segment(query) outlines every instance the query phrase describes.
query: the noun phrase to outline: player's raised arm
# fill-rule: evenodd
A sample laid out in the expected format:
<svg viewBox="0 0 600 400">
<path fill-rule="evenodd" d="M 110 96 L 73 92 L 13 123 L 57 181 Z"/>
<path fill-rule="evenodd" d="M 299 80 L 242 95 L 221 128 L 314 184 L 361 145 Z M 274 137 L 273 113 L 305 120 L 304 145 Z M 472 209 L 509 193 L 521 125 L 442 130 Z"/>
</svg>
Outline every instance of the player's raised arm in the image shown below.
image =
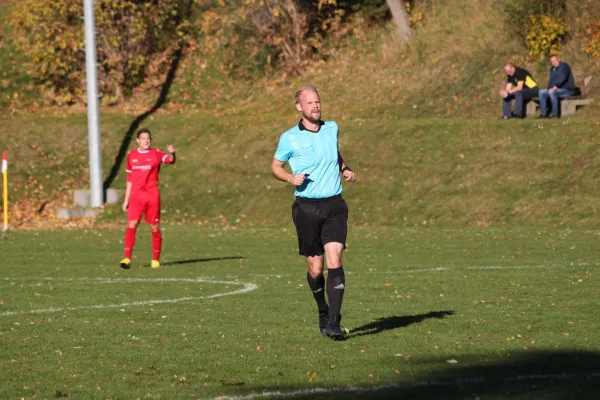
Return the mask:
<svg viewBox="0 0 600 400">
<path fill-rule="evenodd" d="M 167 145 L 167 151 L 171 154 L 167 156 L 168 158 L 168 162 L 164 162 L 167 164 L 174 164 L 176 161 L 176 150 L 174 146 L 170 144 Z"/>
</svg>

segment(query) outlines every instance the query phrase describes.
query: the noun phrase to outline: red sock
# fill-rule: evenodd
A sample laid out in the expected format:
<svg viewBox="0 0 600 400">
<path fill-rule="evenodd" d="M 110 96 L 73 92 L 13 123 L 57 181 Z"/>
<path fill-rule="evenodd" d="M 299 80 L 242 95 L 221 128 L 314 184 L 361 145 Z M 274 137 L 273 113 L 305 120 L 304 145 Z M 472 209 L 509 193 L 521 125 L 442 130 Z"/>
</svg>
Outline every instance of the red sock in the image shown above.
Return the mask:
<svg viewBox="0 0 600 400">
<path fill-rule="evenodd" d="M 159 230 L 155 232 L 152 232 L 152 240 L 153 256 L 153 260 L 155 260 L 159 261 L 160 257 L 161 250 L 162 244 L 162 234 L 160 230 Z"/>
<path fill-rule="evenodd" d="M 128 227 L 126 230 L 124 242 L 124 254 L 126 258 L 131 258 L 132 253 L 134 245 L 135 245 L 135 240 L 136 228 L 132 228 Z"/>
</svg>

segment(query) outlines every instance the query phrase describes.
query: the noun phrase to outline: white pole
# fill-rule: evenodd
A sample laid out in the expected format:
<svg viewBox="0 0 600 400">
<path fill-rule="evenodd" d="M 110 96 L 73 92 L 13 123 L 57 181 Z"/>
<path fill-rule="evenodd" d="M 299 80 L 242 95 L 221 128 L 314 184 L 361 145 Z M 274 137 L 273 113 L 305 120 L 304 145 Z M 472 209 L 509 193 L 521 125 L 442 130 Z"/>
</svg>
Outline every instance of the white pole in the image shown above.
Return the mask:
<svg viewBox="0 0 600 400">
<path fill-rule="evenodd" d="M 87 100 L 88 122 L 89 153 L 90 173 L 90 203 L 92 207 L 100 207 L 103 203 L 102 163 L 99 126 L 98 98 L 97 81 L 97 64 L 95 34 L 94 5 L 94 0 L 84 0 L 85 42 L 86 64 Z"/>
</svg>

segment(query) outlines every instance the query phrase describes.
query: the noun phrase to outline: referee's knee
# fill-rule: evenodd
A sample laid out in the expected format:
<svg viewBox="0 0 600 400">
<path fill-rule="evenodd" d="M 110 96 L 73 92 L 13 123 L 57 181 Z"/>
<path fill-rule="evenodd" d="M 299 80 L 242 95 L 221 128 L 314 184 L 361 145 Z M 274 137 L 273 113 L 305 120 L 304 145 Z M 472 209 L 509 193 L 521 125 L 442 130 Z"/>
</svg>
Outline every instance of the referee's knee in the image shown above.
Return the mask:
<svg viewBox="0 0 600 400">
<path fill-rule="evenodd" d="M 308 272 L 310 276 L 316 279 L 317 278 L 323 274 L 323 262 L 321 258 L 316 257 L 314 258 L 309 257 L 307 258 L 308 266 Z"/>
</svg>

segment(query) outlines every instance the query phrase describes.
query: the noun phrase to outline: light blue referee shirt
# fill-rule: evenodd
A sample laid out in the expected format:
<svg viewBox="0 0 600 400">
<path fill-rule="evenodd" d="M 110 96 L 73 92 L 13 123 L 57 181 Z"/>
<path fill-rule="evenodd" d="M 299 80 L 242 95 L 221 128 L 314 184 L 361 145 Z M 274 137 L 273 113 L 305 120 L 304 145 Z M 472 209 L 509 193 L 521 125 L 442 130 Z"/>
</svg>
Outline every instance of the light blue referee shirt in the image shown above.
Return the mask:
<svg viewBox="0 0 600 400">
<path fill-rule="evenodd" d="M 295 195 L 298 197 L 316 199 L 331 197 L 342 193 L 342 189 L 338 159 L 338 125 L 332 121 L 320 121 L 320 127 L 317 132 L 309 131 L 301 122 L 297 125 L 280 136 L 279 144 L 274 157 L 281 162 L 289 162 L 293 174 L 303 173 L 309 175 L 301 186 L 296 187 Z"/>
</svg>

